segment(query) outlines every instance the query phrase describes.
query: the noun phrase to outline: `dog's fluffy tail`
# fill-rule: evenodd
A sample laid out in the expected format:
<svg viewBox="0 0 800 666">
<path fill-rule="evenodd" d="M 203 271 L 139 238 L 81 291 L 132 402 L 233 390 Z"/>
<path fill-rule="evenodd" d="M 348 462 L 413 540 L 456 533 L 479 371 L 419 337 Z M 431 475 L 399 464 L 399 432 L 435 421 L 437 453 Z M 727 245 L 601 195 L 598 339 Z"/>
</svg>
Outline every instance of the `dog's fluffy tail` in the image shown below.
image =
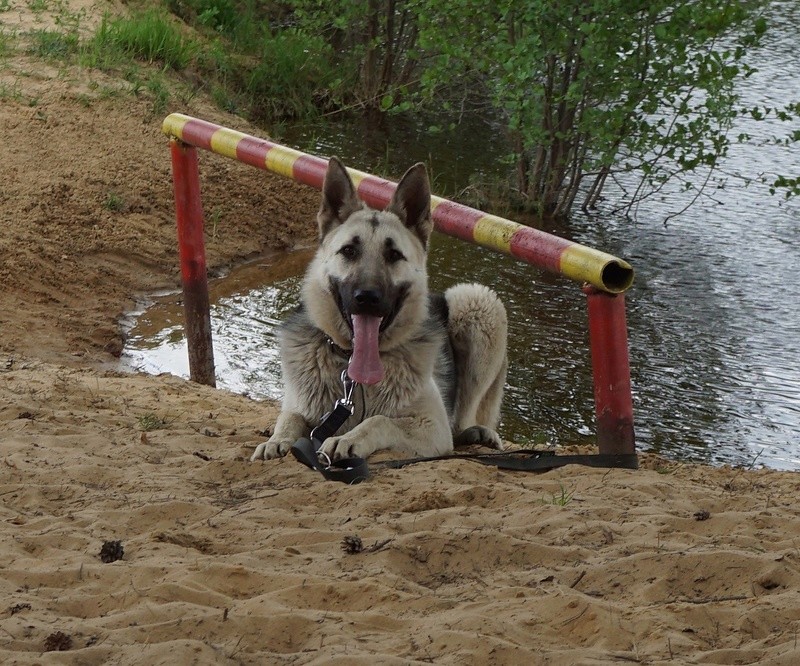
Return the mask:
<svg viewBox="0 0 800 666">
<path fill-rule="evenodd" d="M 453 431 L 457 434 L 475 425 L 496 429 L 500 416 L 500 408 L 507 370 L 506 342 L 507 338 L 507 315 L 502 302 L 492 290 L 480 284 L 459 284 L 448 289 L 444 294 L 449 308 L 448 329 L 454 352 L 456 369 L 456 395 Z"/>
</svg>

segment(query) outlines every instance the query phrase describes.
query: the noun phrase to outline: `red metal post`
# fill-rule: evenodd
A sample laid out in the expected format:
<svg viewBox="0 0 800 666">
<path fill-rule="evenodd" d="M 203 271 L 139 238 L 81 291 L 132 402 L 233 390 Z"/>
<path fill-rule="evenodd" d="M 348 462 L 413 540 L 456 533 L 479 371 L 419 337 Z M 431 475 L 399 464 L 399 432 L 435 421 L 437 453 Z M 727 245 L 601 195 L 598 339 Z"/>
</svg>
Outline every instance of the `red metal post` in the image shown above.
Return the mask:
<svg viewBox="0 0 800 666">
<path fill-rule="evenodd" d="M 598 448 L 601 454 L 634 454 L 635 450 L 631 385 L 624 295 L 607 293 L 591 286 L 585 286 L 584 291 L 587 295 L 591 357 L 593 369 L 595 406 Z"/>
<path fill-rule="evenodd" d="M 216 387 L 204 241 L 204 226 L 200 190 L 197 149 L 172 138 L 170 142 L 176 208 L 177 230 L 182 279 L 190 374 L 190 380 Z"/>
</svg>

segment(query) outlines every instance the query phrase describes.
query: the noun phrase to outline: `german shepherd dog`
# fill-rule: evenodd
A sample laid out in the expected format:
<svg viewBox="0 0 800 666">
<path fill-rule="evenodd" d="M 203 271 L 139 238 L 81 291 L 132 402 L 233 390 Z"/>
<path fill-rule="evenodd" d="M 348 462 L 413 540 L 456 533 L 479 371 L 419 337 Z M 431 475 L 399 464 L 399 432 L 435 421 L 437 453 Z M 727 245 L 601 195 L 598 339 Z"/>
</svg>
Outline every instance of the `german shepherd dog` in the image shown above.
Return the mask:
<svg viewBox="0 0 800 666">
<path fill-rule="evenodd" d="M 283 457 L 298 438 L 307 436 L 343 394 L 342 370 L 355 382 L 353 413 L 337 434 L 325 440 L 320 451 L 333 460 L 388 450 L 412 457 L 428 457 L 452 453 L 453 445 L 482 444 L 502 450 L 503 443 L 496 432 L 507 367 L 506 350 L 507 320 L 504 306 L 494 292 L 479 284 L 459 284 L 438 295 L 429 293 L 426 266 L 428 244 L 433 227 L 428 176 L 424 164 L 418 163 L 407 171 L 385 211 L 372 210 L 358 199 L 353 182 L 340 160 L 331 157 L 324 181 L 321 207 L 318 214 L 319 247 L 303 279 L 301 305 L 278 329 L 285 391 L 281 410 L 271 438 L 257 447 L 251 460 Z"/>
</svg>

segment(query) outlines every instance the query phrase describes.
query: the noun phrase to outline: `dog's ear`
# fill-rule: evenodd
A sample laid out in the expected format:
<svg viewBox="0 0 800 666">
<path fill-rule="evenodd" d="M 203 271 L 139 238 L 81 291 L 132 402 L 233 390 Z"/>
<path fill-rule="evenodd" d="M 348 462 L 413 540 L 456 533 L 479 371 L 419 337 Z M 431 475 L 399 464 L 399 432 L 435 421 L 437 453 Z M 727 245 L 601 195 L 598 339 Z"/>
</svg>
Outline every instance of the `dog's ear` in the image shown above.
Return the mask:
<svg viewBox="0 0 800 666">
<path fill-rule="evenodd" d="M 406 172 L 400 182 L 386 210 L 395 214 L 413 232 L 417 235 L 426 249 L 433 226 L 430 208 L 431 193 L 426 168 L 423 163 L 417 163 Z"/>
<path fill-rule="evenodd" d="M 328 166 L 324 180 L 322 191 L 322 204 L 317 216 L 320 241 L 324 238 L 332 229 L 346 221 L 350 215 L 363 207 L 362 202 L 358 199 L 355 188 L 350 177 L 341 161 L 336 157 L 331 157 Z"/>
</svg>

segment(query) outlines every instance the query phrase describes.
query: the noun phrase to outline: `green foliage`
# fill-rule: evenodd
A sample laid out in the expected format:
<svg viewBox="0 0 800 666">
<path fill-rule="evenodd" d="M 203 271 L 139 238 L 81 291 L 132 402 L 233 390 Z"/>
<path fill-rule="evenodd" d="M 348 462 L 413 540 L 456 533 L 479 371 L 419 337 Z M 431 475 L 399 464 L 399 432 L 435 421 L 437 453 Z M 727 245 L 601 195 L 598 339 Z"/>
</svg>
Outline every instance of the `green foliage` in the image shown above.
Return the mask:
<svg viewBox="0 0 800 666">
<path fill-rule="evenodd" d="M 170 97 L 164 75 L 153 68 L 144 76 L 136 60 L 187 73 L 194 88 L 206 88 L 220 107 L 268 123 L 355 107 L 376 113 L 432 112 L 437 120 L 431 131 L 456 125 L 463 113 L 476 112 L 504 124 L 513 149 L 514 184 L 495 188 L 499 196 L 515 195 L 529 208 L 543 215 L 565 216 L 576 204 L 592 209 L 618 174 L 635 171 L 642 179 L 627 195 L 631 206 L 677 179 L 690 186 L 686 175 L 698 170 L 712 171 L 729 146 L 728 132 L 737 113 L 791 120 L 799 116 L 797 108 L 736 110 L 735 82 L 751 72 L 743 59 L 768 28 L 759 11 L 761 0 L 722 2 L 716 0 L 500 0 L 494 4 L 470 0 L 396 2 L 392 0 L 287 0 L 281 4 L 256 0 L 164 0 L 172 15 L 163 9 L 137 10 L 128 18 L 104 18 L 95 34 L 83 44 L 78 38 L 81 15 L 69 12 L 63 0 L 26 0 L 36 11 L 50 11 L 49 2 L 57 8 L 57 29 L 30 32 L 30 52 L 46 58 L 72 59 L 78 53 L 82 65 L 123 71 L 135 90 L 152 96 L 155 114 L 167 109 Z M 787 175 L 770 179 L 772 190 L 798 194 L 798 179 Z M 10 40 L 0 32 L 0 57 Z M 200 35 L 189 39 L 184 21 Z"/>
<path fill-rule="evenodd" d="M 323 37 L 335 52 L 338 67 L 343 74 L 334 90 L 336 94 L 348 93 L 352 103 L 372 111 L 385 111 L 402 104 L 418 73 L 420 52 L 417 46 L 420 17 L 419 2 L 399 2 L 391 0 L 330 0 L 324 4 L 314 0 L 293 0 L 288 3 L 293 11 L 292 17 L 300 31 Z M 442 14 L 442 8 L 438 6 L 435 13 Z"/>
<path fill-rule="evenodd" d="M 164 115 L 167 111 L 170 98 L 169 88 L 162 76 L 156 75 L 148 77 L 145 85 L 147 90 L 150 94 L 153 101 L 153 107 L 152 111 L 154 115 L 159 116 Z"/>
<path fill-rule="evenodd" d="M 15 81 L 12 83 L 0 82 L 0 101 L 14 101 L 20 103 L 24 102 L 25 98 L 22 92 L 19 81 Z"/>
<path fill-rule="evenodd" d="M 422 77 L 428 99 L 445 99 L 444 108 L 453 107 L 469 97 L 484 96 L 505 121 L 515 147 L 518 193 L 542 215 L 567 215 L 579 193 L 584 195 L 583 207 L 593 207 L 610 176 L 619 171 L 637 171 L 643 175 L 640 187 L 632 194 L 631 204 L 661 188 L 668 180 L 699 168 L 712 168 L 729 147 L 727 132 L 735 115 L 735 81 L 749 72 L 743 60 L 747 48 L 755 44 L 766 27 L 756 1 L 721 3 L 717 0 L 591 0 L 504 0 L 489 6 L 476 0 L 452 0 L 445 7 L 433 0 L 420 0 L 426 15 L 437 19 L 421 23 L 421 45 L 435 58 Z"/>
<path fill-rule="evenodd" d="M 5 29 L 0 28 L 0 58 L 6 57 L 11 54 L 14 48 L 14 43 L 16 39 L 16 35 L 5 31 Z"/>
<path fill-rule="evenodd" d="M 307 115 L 326 103 L 324 91 L 336 90 L 341 80 L 331 62 L 331 48 L 322 38 L 293 30 L 286 30 L 273 35 L 264 35 L 258 54 L 257 63 L 246 75 L 243 82 L 244 92 L 255 104 L 252 113 L 256 118 L 293 117 Z"/>
<path fill-rule="evenodd" d="M 126 208 L 125 200 L 120 194 L 112 190 L 108 192 L 103 204 L 103 207 L 110 212 L 123 212 Z"/>
<path fill-rule="evenodd" d="M 235 4 L 232 0 L 187 0 L 187 3 L 195 13 L 200 24 L 223 33 L 231 33 L 237 24 L 238 13 Z"/>
<path fill-rule="evenodd" d="M 137 425 L 139 430 L 143 432 L 149 432 L 163 428 L 167 425 L 167 421 L 153 413 L 147 413 L 137 417 Z"/>
<path fill-rule="evenodd" d="M 77 34 L 81 24 L 87 13 L 87 9 L 83 8 L 76 10 L 72 9 L 66 0 L 56 0 L 55 6 L 52 10 L 55 25 L 64 31 Z"/>
<path fill-rule="evenodd" d="M 334 50 L 320 35 L 292 27 L 284 14 L 283 6 L 249 0 L 169 0 L 168 5 L 175 14 L 192 25 L 208 39 L 195 61 L 196 68 L 209 83 L 210 93 L 218 105 L 227 110 L 247 115 L 255 120 L 273 123 L 281 119 L 312 116 L 338 103 L 337 95 L 343 88 L 343 78 L 334 57 Z M 281 29 L 274 28 L 272 23 L 281 23 Z"/>
<path fill-rule="evenodd" d="M 36 14 L 42 13 L 48 9 L 48 0 L 26 0 L 26 4 L 31 11 Z"/>
<path fill-rule="evenodd" d="M 167 0 L 166 4 L 171 12 L 189 24 L 225 37 L 231 50 L 240 53 L 249 51 L 256 46 L 263 35 L 271 32 L 272 14 L 280 13 L 280 9 L 275 9 L 271 3 L 264 3 L 257 0 Z"/>
<path fill-rule="evenodd" d="M 751 117 L 756 120 L 775 119 L 784 123 L 794 123 L 800 119 L 800 102 L 795 102 L 782 108 L 765 106 L 740 109 L 739 114 Z M 771 194 L 775 194 L 781 191 L 787 199 L 796 196 L 800 196 L 800 177 L 794 177 L 783 175 L 771 176 L 763 175 L 759 180 L 768 186 Z M 784 137 L 775 137 L 764 145 L 774 145 L 784 147 L 800 142 L 800 129 L 792 129 Z M 740 142 L 752 140 L 749 135 L 743 134 L 738 137 Z"/>
<path fill-rule="evenodd" d="M 627 209 L 676 180 L 693 187 L 688 175 L 697 170 L 712 171 L 729 148 L 728 132 L 736 115 L 736 82 L 752 72 L 743 59 L 768 28 L 759 12 L 763 0 L 728 2 L 713 0 L 506 0 L 491 3 L 469 0 L 396 2 L 392 0 L 329 0 L 291 0 L 288 21 L 296 37 L 304 34 L 323 38 L 333 51 L 322 56 L 336 65 L 341 75 L 318 86 L 339 105 L 358 106 L 377 113 L 434 112 L 438 128 L 458 121 L 461 114 L 472 111 L 504 122 L 513 150 L 516 194 L 525 206 L 543 215 L 564 216 L 578 203 L 587 210 L 596 206 L 607 185 L 620 173 L 637 173 L 640 183 L 629 193 Z M 791 185 L 791 179 L 782 179 L 775 186 Z M 253 85 L 252 92 L 261 95 L 262 85 Z"/>
<path fill-rule="evenodd" d="M 769 183 L 770 187 L 770 193 L 774 194 L 778 192 L 778 190 L 783 190 L 784 194 L 787 199 L 793 196 L 800 196 L 800 177 L 789 177 L 782 175 L 776 177 Z"/>
</svg>

